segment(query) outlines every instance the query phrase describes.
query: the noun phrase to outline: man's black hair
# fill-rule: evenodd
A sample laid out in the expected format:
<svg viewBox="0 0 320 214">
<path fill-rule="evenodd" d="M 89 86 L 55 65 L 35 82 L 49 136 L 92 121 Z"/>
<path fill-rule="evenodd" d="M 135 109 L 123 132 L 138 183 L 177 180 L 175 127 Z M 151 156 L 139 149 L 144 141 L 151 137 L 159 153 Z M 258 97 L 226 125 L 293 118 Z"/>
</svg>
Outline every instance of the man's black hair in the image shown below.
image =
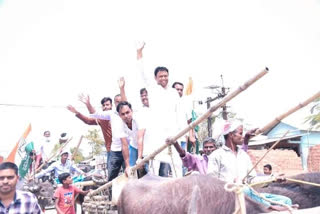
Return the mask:
<svg viewBox="0 0 320 214">
<path fill-rule="evenodd" d="M 267 168 L 271 171 L 272 171 L 272 166 L 270 164 L 267 164 L 263 166 Z"/>
<path fill-rule="evenodd" d="M 172 86 L 172 88 L 175 88 L 175 84 L 176 86 L 177 84 L 182 86 L 183 87 L 184 87 L 183 83 L 179 82 L 174 82 Z"/>
<path fill-rule="evenodd" d="M 165 67 L 157 67 L 154 72 L 154 75 L 157 76 L 158 72 L 163 71 L 167 71 L 165 72 L 169 73 L 169 70 Z"/>
<path fill-rule="evenodd" d="M 65 181 L 70 175 L 70 173 L 63 173 L 59 175 L 58 178 L 59 181 L 62 185 L 64 180 Z"/>
<path fill-rule="evenodd" d="M 112 104 L 112 99 L 109 97 L 104 97 L 101 101 L 101 105 L 105 104 L 104 103 L 108 101 Z"/>
<path fill-rule="evenodd" d="M 140 94 L 141 96 L 144 92 L 148 93 L 146 89 L 147 88 L 144 88 L 140 89 Z"/>
<path fill-rule="evenodd" d="M 117 109 L 118 114 L 120 110 L 121 110 L 123 106 L 127 106 L 131 109 L 132 109 L 131 104 L 128 102 L 126 101 L 122 101 L 118 104 Z"/>
<path fill-rule="evenodd" d="M 203 146 L 208 143 L 214 143 L 212 144 L 216 145 L 216 141 L 211 137 L 207 137 L 203 142 Z"/>
<path fill-rule="evenodd" d="M 13 169 L 16 175 L 18 175 L 18 168 L 16 164 L 11 162 L 4 162 L 0 164 L 0 171 L 2 170 L 9 169 Z"/>
<path fill-rule="evenodd" d="M 51 134 L 49 130 L 45 130 L 47 131 L 44 131 L 43 135 L 44 135 L 48 132 L 50 134 Z"/>
</svg>

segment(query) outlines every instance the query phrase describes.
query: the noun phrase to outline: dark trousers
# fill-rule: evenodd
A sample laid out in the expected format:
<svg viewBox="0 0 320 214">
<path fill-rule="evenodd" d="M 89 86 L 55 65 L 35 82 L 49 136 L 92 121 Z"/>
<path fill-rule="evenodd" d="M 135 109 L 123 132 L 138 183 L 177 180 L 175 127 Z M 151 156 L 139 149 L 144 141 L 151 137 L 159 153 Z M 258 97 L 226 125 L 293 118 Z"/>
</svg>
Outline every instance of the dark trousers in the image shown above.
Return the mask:
<svg viewBox="0 0 320 214">
<path fill-rule="evenodd" d="M 110 160 L 108 162 L 108 181 L 110 181 L 117 177 L 120 171 L 122 165 L 123 167 L 124 165 L 124 159 L 122 153 L 122 151 L 110 151 L 110 155 L 109 156 Z"/>
<path fill-rule="evenodd" d="M 171 173 L 171 167 L 169 163 L 161 162 L 160 165 L 159 172 L 159 176 L 164 177 L 169 177 L 169 176 Z"/>
</svg>

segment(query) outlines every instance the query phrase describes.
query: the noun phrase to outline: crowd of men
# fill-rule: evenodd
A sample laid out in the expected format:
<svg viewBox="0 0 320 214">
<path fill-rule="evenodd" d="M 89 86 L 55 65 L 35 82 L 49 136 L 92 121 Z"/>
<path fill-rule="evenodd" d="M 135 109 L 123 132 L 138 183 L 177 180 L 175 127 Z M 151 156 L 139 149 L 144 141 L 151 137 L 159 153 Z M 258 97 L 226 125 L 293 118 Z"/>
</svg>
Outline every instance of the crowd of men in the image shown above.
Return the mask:
<svg viewBox="0 0 320 214">
<path fill-rule="evenodd" d="M 80 112 L 74 107 L 70 105 L 66 108 L 87 125 L 99 125 L 103 134 L 107 155 L 107 161 L 108 181 L 115 179 L 119 174 L 122 166 L 127 176 L 130 171 L 130 167 L 134 166 L 166 142 L 167 138 L 173 136 L 188 125 L 191 121 L 191 108 L 186 107 L 183 98 L 184 85 L 179 81 L 169 86 L 169 70 L 165 67 L 157 67 L 154 71 L 154 80 L 148 81 L 142 68 L 141 75 L 146 84 L 140 89 L 141 108 L 133 108 L 126 95 L 125 84 L 131 84 L 122 77 L 119 81 L 120 94 L 115 95 L 113 101 L 109 96 L 101 99 L 102 111 L 96 111 L 90 102 L 90 97 L 82 95 L 78 98 L 86 105 L 88 112 L 87 116 Z M 145 171 L 152 174 L 166 177 L 170 176 L 180 178 L 186 174 L 185 167 L 189 172 L 215 176 L 224 181 L 237 183 L 248 182 L 254 182 L 262 179 L 253 170 L 249 173 L 252 167 L 252 163 L 247 151 L 249 139 L 255 130 L 251 130 L 243 136 L 243 125 L 236 123 L 225 122 L 222 132 L 225 142 L 222 147 L 212 138 L 208 138 L 203 141 L 203 155 L 192 154 L 186 151 L 186 144 L 194 139 L 194 132 L 191 131 L 173 144 L 174 149 L 166 149 L 145 165 Z M 7 163 L 0 165 L 0 211 L 11 208 L 12 200 L 18 200 L 10 195 L 11 202 L 7 201 L 8 197 L 9 186 L 14 184 L 17 173 L 16 167 Z M 68 152 L 62 152 L 60 160 L 34 176 L 38 179 L 51 170 L 55 170 L 55 175 L 68 190 L 70 182 L 70 174 L 65 174 L 74 171 L 84 174 L 81 170 L 74 166 L 68 159 Z M 284 208 L 265 201 L 253 194 L 250 190 L 244 191 L 248 196 L 271 209 L 280 210 Z M 268 194 L 268 197 L 276 201 L 280 201 L 291 206 L 291 200 L 286 197 Z M 137 50 L 137 62 L 141 68 L 144 45 Z M 33 204 L 36 200 L 29 193 L 22 196 Z M 266 175 L 270 176 L 271 165 L 266 165 L 264 171 Z M 40 212 L 38 206 L 31 205 L 35 213 Z M 49 141 L 42 147 L 43 152 Z M 13 209 L 22 209 L 15 205 Z M 3 185 L 3 181 L 8 182 Z"/>
</svg>

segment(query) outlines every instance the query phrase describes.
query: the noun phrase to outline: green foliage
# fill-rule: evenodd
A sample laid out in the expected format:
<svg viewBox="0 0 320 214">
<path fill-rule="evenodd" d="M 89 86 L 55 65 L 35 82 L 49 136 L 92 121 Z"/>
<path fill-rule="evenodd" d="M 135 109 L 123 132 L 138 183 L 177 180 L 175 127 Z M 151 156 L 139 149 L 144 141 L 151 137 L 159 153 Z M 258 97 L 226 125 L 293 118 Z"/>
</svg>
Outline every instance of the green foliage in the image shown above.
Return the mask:
<svg viewBox="0 0 320 214">
<path fill-rule="evenodd" d="M 89 141 L 88 144 L 92 146 L 92 150 L 90 154 L 93 158 L 94 155 L 98 155 L 102 152 L 104 144 L 104 140 L 102 138 L 99 134 L 99 130 L 95 129 L 91 130 L 88 130 L 88 134 L 84 137 Z"/>
<path fill-rule="evenodd" d="M 53 159 L 58 159 L 59 158 L 58 151 L 58 149 L 59 151 L 61 147 L 60 143 L 56 143 L 58 144 L 55 144 L 53 148 L 51 154 L 50 152 L 50 156 L 54 154 L 58 155 L 56 156 L 58 157 L 53 157 Z"/>
<path fill-rule="evenodd" d="M 320 127 L 320 98 L 319 98 L 314 101 L 314 105 L 312 107 L 310 111 L 311 115 L 310 114 L 307 118 L 306 116 L 306 121 L 304 122 L 308 122 L 310 124 L 310 128 L 312 128 L 319 129 Z"/>
<path fill-rule="evenodd" d="M 74 162 L 77 163 L 78 163 L 84 160 L 85 158 L 83 154 L 81 149 L 79 148 L 74 158 Z M 71 154 L 74 154 L 74 150 L 75 151 L 77 147 L 74 147 L 69 150 L 71 150 Z"/>
</svg>

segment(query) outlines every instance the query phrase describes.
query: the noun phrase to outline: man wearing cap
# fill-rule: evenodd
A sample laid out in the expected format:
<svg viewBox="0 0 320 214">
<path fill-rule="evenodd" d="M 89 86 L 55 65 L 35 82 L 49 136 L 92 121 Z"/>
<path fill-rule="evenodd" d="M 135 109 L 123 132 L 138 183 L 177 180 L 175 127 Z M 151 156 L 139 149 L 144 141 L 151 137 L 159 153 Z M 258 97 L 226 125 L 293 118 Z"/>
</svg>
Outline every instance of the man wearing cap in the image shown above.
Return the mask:
<svg viewBox="0 0 320 214">
<path fill-rule="evenodd" d="M 68 161 L 69 152 L 67 151 L 65 151 L 61 153 L 61 160 L 54 163 L 50 165 L 47 169 L 43 170 L 39 173 L 35 175 L 35 178 L 39 178 L 43 176 L 47 173 L 53 170 L 54 170 L 56 179 L 61 173 L 69 172 L 68 173 L 72 174 L 74 171 L 80 174 L 85 175 L 85 174 L 82 170 L 78 168 L 69 160 Z"/>
<path fill-rule="evenodd" d="M 207 174 L 213 175 L 224 181 L 234 183 L 242 183 L 243 178 L 249 183 L 255 183 L 256 174 L 255 170 L 250 171 L 253 166 L 250 158 L 248 154 L 244 150 L 240 148 L 240 145 L 243 144 L 243 127 L 241 123 L 235 122 L 234 123 L 226 122 L 223 129 L 223 134 L 225 141 L 225 145 L 213 152 L 209 155 L 208 166 Z M 244 192 L 247 196 L 273 210 L 286 210 L 286 208 L 281 206 L 273 205 L 254 194 L 249 188 L 244 188 Z M 265 195 L 271 200 L 281 202 L 291 206 L 292 204 L 291 200 L 285 196 L 269 194 Z"/>
</svg>

